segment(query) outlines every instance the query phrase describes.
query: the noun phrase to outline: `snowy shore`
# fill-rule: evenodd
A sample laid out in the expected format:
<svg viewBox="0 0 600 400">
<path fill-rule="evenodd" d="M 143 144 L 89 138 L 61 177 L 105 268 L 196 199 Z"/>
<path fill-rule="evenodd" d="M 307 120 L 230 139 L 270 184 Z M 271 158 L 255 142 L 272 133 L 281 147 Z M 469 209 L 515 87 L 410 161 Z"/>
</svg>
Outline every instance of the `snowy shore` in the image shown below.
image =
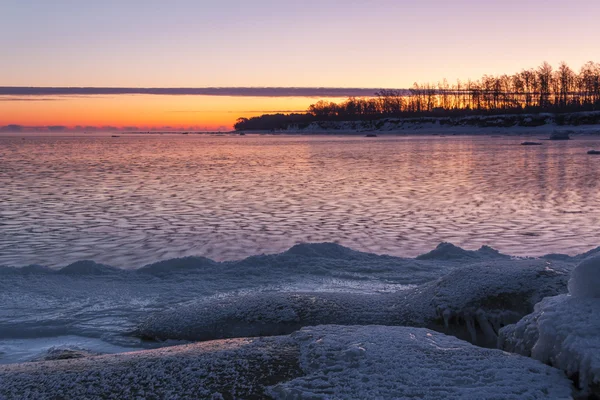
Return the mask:
<svg viewBox="0 0 600 400">
<path fill-rule="evenodd" d="M 249 275 L 274 273 L 281 278 L 282 264 L 295 270 L 307 262 L 313 272 L 322 273 L 339 269 L 360 274 L 363 281 L 379 274 L 389 277 L 435 268 L 427 281 L 385 293 L 302 291 L 246 292 L 229 296 L 203 297 L 172 304 L 168 310 L 147 313 L 134 330 L 134 336 L 155 340 L 182 340 L 203 342 L 134 352 L 98 356 L 84 353 L 53 353 L 54 361 L 40 361 L 0 366 L 0 399 L 91 398 L 270 398 L 285 399 L 320 398 L 404 398 L 447 399 L 459 398 L 542 399 L 592 398 L 600 393 L 600 248 L 578 256 L 552 254 L 538 258 L 512 258 L 487 247 L 471 252 L 446 243 L 415 259 L 399 259 L 356 252 L 333 244 L 303 244 L 269 260 L 270 266 Z M 14 276 L 40 279 L 77 273 L 90 281 L 101 276 L 114 282 L 122 272 L 104 267 L 85 265 L 55 272 L 41 269 L 3 271 L 3 278 Z M 177 281 L 190 280 L 192 271 L 208 273 L 206 259 L 197 271 L 190 259 Z M 169 263 L 143 272 L 166 271 Z M 137 279 L 132 270 L 125 275 L 128 282 Z M 255 264 L 256 259 L 246 262 L 246 268 Z M 242 271 L 243 262 L 235 267 Z"/>
</svg>

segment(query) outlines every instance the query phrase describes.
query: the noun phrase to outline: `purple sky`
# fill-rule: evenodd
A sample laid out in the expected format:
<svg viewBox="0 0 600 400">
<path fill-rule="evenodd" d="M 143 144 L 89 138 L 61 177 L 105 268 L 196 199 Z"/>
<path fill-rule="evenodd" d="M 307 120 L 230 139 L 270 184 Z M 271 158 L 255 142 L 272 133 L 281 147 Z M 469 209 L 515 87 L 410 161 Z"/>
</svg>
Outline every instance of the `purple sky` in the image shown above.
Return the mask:
<svg viewBox="0 0 600 400">
<path fill-rule="evenodd" d="M 600 0 L 418 0 L 361 0 L 245 1 L 129 0 L 78 1 L 56 0 L 3 0 L 0 9 L 0 86 L 230 87 L 235 86 L 381 87 L 409 87 L 413 82 L 477 78 L 484 74 L 514 73 L 522 68 L 535 67 L 545 60 L 556 66 L 562 59 L 577 69 L 586 61 L 600 59 L 599 27 Z"/>
</svg>

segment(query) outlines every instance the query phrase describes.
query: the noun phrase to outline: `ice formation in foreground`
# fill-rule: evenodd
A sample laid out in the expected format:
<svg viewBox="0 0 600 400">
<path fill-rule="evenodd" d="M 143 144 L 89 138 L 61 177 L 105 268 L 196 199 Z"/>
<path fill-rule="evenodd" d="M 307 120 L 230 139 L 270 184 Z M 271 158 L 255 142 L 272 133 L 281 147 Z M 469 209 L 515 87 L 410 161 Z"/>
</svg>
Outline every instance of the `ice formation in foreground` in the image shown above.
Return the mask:
<svg viewBox="0 0 600 400">
<path fill-rule="evenodd" d="M 526 316 L 516 324 L 505 327 L 500 331 L 499 348 L 528 356 L 561 369 L 576 381 L 582 390 L 600 395 L 600 297 L 598 296 L 600 288 L 600 255 L 582 261 L 573 271 L 569 284 L 569 295 L 563 295 L 547 298 L 535 306 L 534 312 Z"/>
<path fill-rule="evenodd" d="M 136 335 L 150 339 L 162 339 L 207 340 L 246 336 L 262 336 L 288 334 L 304 326 L 328 324 L 347 325 L 380 325 L 425 327 L 445 332 L 481 345 L 495 348 L 499 329 L 504 326 L 515 322 L 532 311 L 535 304 L 545 297 L 565 293 L 571 265 L 560 261 L 539 259 L 533 260 L 494 259 L 480 261 L 455 269 L 444 277 L 410 289 L 388 294 L 325 293 L 262 293 L 250 295 L 202 300 L 151 315 L 137 328 Z"/>
<path fill-rule="evenodd" d="M 404 398 L 435 399 L 476 399 L 497 398 L 508 399 L 539 398 L 566 399 L 571 397 L 571 383 L 558 371 L 531 360 L 496 350 L 479 348 L 461 340 L 425 329 L 415 328 L 374 326 L 320 326 L 305 328 L 291 336 L 300 346 L 300 364 L 305 375 L 269 388 L 269 393 L 278 399 L 331 398 L 381 399 Z"/>
<path fill-rule="evenodd" d="M 568 284 L 569 292 L 572 296 L 579 297 L 596 298 L 600 298 L 600 255 L 590 257 L 581 262 L 571 273 L 571 277 Z"/>
<path fill-rule="evenodd" d="M 0 398 L 15 399 L 52 399 L 58 397 L 96 399 L 141 398 L 263 398 L 270 396 L 277 399 L 332 398 L 363 399 L 367 398 L 476 399 L 571 399 L 572 385 L 562 372 L 531 359 L 497 350 L 479 348 L 458 339 L 425 329 L 415 328 L 375 326 L 320 326 L 304 328 L 293 335 L 256 339 L 235 339 L 209 342 L 138 352 L 70 360 L 29 363 L 0 366 Z"/>
</svg>

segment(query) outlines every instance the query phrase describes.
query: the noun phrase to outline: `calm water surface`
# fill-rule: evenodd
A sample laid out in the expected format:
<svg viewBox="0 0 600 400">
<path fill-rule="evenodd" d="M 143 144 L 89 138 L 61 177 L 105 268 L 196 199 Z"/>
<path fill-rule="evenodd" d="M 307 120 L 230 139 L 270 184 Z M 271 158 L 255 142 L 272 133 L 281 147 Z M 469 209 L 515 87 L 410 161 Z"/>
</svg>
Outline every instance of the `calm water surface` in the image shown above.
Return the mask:
<svg viewBox="0 0 600 400">
<path fill-rule="evenodd" d="M 254 254 L 280 252 L 299 242 L 336 242 L 358 250 L 413 257 L 446 240 L 471 250 L 485 244 L 515 255 L 536 255 L 554 252 L 577 254 L 600 245 L 600 157 L 585 154 L 589 148 L 600 148 L 599 139 L 580 138 L 567 142 L 545 142 L 543 146 L 520 146 L 521 137 L 321 137 L 166 135 L 123 135 L 118 138 L 101 135 L 72 137 L 32 136 L 0 136 L 0 265 L 21 266 L 32 263 L 58 267 L 85 258 L 128 269 L 159 260 L 190 255 L 200 255 L 219 260 L 239 259 Z"/>
</svg>

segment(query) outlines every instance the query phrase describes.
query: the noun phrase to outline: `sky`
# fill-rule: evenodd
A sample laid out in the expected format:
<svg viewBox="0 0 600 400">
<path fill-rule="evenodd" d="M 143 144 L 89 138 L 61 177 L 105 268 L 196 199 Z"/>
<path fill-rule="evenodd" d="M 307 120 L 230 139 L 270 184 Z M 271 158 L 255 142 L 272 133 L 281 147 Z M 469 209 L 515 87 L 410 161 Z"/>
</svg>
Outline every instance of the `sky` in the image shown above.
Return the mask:
<svg viewBox="0 0 600 400">
<path fill-rule="evenodd" d="M 556 66 L 562 60 L 577 70 L 587 61 L 600 59 L 599 0 L 381 0 L 377 1 L 331 0 L 221 0 L 217 1 L 195 0 L 118 0 L 91 1 L 71 0 L 0 0 L 0 86 L 55 87 L 199 88 L 208 87 L 320 87 L 343 88 L 406 88 L 417 82 L 478 78 L 485 74 L 512 73 L 547 61 Z M 25 125 L 186 127 L 230 127 L 237 117 L 254 115 L 269 111 L 304 110 L 317 97 L 116 95 L 56 96 L 43 99 L 39 96 L 0 96 L 0 126 L 11 124 Z"/>
</svg>

